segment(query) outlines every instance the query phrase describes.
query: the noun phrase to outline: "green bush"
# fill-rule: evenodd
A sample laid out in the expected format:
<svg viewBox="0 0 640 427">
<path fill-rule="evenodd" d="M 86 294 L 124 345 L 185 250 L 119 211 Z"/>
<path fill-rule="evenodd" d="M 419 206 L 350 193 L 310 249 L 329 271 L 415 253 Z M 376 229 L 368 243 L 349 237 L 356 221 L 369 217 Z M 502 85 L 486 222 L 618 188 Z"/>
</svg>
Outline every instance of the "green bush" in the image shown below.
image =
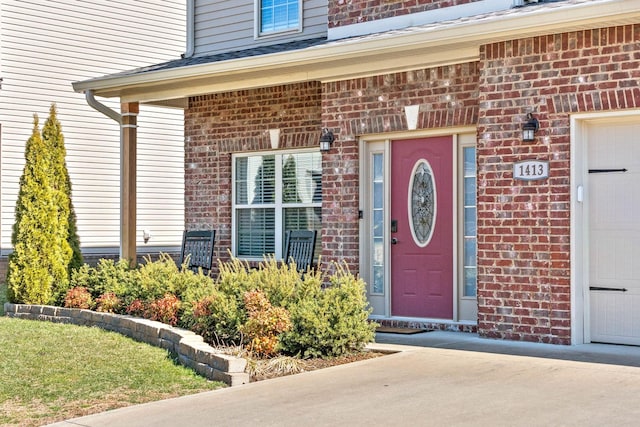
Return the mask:
<svg viewBox="0 0 640 427">
<path fill-rule="evenodd" d="M 249 316 L 246 305 L 245 294 L 258 290 L 264 294 L 271 306 L 278 307 L 286 307 L 300 279 L 299 273 L 294 269 L 271 258 L 259 264 L 258 268 L 251 268 L 248 263 L 233 258 L 228 262 L 219 263 L 219 274 L 214 286 L 216 292 L 206 294 L 199 299 L 191 299 L 192 302 L 187 301 L 183 318 L 181 324 L 204 337 L 205 341 L 215 345 L 228 344 L 239 344 L 243 342 L 252 341 L 244 336 L 250 328 L 253 332 L 255 326 L 244 326 Z"/>
<path fill-rule="evenodd" d="M 192 301 L 197 300 L 213 291 L 213 280 L 209 277 L 201 273 L 195 273 L 188 269 L 184 266 L 178 267 L 172 258 L 167 254 L 160 254 L 159 260 L 152 262 L 149 258 L 145 258 L 145 263 L 140 266 L 137 272 L 135 287 L 138 293 L 135 297 L 143 300 L 150 301 L 159 299 L 163 297 L 168 293 L 174 294 L 183 301 Z"/>
<path fill-rule="evenodd" d="M 162 255 L 158 261 L 148 261 L 136 269 L 131 269 L 125 261 L 118 262 L 101 260 L 96 268 L 84 266 L 73 273 L 72 284 L 89 288 L 86 295 L 96 297 L 99 309 L 106 311 L 119 311 L 187 328 L 202 336 L 209 344 L 234 346 L 243 344 L 254 354 L 272 357 L 277 351 L 306 358 L 344 355 L 362 350 L 365 345 L 373 340 L 376 325 L 367 321 L 371 311 L 366 298 L 364 282 L 353 275 L 343 266 L 335 265 L 336 273 L 328 278 L 330 285 L 324 289 L 321 271 L 309 272 L 302 275 L 287 264 L 268 259 L 255 269 L 236 259 L 219 265 L 220 275 L 215 283 L 208 277 L 177 266 L 168 255 Z"/>
<path fill-rule="evenodd" d="M 191 308 L 185 310 L 182 321 L 183 326 L 202 336 L 205 341 L 214 345 L 239 345 L 242 341 L 242 336 L 240 332 L 240 328 L 246 321 L 247 317 L 247 313 L 238 303 L 234 297 L 217 290 L 200 300 L 191 303 Z"/>
<path fill-rule="evenodd" d="M 216 283 L 216 292 L 193 304 L 187 311 L 185 325 L 204 337 L 206 341 L 214 344 L 243 342 L 257 353 L 270 354 L 277 348 L 286 353 L 308 357 L 338 356 L 358 351 L 374 339 L 375 325 L 368 322 L 370 311 L 366 298 L 364 282 L 350 274 L 343 266 L 336 266 L 337 273 L 329 278 L 331 286 L 324 290 L 321 272 L 307 272 L 302 276 L 288 265 L 269 259 L 253 269 L 235 258 L 227 263 L 221 263 L 219 279 Z M 289 327 L 287 317 L 291 323 Z"/>
<path fill-rule="evenodd" d="M 235 258 L 228 262 L 219 263 L 219 274 L 215 285 L 217 290 L 228 295 L 232 295 L 238 303 L 242 305 L 245 293 L 256 290 L 262 291 L 273 306 L 286 306 L 301 279 L 298 271 L 288 265 L 277 261 L 273 258 L 269 258 L 259 264 L 257 268 L 252 268 L 247 264 Z"/>
<path fill-rule="evenodd" d="M 194 301 L 212 292 L 213 288 L 213 280 L 202 274 L 196 274 L 189 270 L 179 269 L 171 257 L 167 254 L 161 254 L 157 261 L 152 261 L 148 258 L 137 268 L 132 268 L 127 260 L 116 261 L 109 259 L 101 259 L 95 267 L 84 265 L 72 273 L 71 282 L 72 287 L 85 287 L 90 290 L 93 297 L 97 298 L 105 294 L 111 293 L 121 299 L 124 310 L 137 299 L 147 305 L 162 298 L 168 293 L 172 294 L 184 301 Z"/>
<path fill-rule="evenodd" d="M 71 281 L 71 287 L 85 287 L 90 291 L 94 299 L 108 293 L 112 293 L 123 300 L 127 304 L 134 299 L 138 293 L 137 287 L 135 270 L 131 269 L 128 260 L 123 260 L 115 261 L 111 259 L 100 259 L 96 267 L 91 267 L 86 264 L 72 272 Z"/>
<path fill-rule="evenodd" d="M 236 258 L 232 258 L 230 262 L 221 262 L 219 265 L 219 273 L 215 285 L 215 289 L 219 292 L 233 299 L 239 305 L 243 305 L 243 295 L 247 292 L 257 289 L 257 283 L 254 283 L 255 275 L 248 263 L 244 263 Z"/>
<path fill-rule="evenodd" d="M 366 344 L 374 340 L 376 324 L 367 321 L 371 310 L 366 299 L 365 286 L 364 282 L 354 276 L 343 267 L 338 265 L 336 269 L 336 274 L 330 277 L 331 286 L 323 289 L 320 282 L 312 278 L 308 281 L 306 277 L 289 307 L 293 327 L 288 332 L 284 332 L 280 338 L 280 344 L 284 353 L 300 355 L 304 358 L 332 356 L 339 356 L 362 350 Z"/>
</svg>

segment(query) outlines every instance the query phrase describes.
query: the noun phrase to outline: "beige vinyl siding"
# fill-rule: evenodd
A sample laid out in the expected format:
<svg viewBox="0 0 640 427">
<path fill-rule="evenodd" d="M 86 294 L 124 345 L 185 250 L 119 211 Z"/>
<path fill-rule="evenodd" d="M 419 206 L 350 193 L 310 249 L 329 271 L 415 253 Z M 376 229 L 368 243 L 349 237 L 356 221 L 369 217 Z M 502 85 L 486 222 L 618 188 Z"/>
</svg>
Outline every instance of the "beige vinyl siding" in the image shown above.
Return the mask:
<svg viewBox="0 0 640 427">
<path fill-rule="evenodd" d="M 240 50 L 290 41 L 322 37 L 327 37 L 327 2 L 320 0 L 311 0 L 303 1 L 303 23 L 302 32 L 295 32 L 255 39 L 254 20 L 255 0 L 196 0 L 195 17 L 195 55 L 198 56 Z"/>
<path fill-rule="evenodd" d="M 24 164 L 24 145 L 31 132 L 34 112 L 38 114 L 42 125 L 46 118 L 51 102 L 57 103 L 67 151 L 67 163 L 73 187 L 73 199 L 78 219 L 78 229 L 83 250 L 87 252 L 117 251 L 119 240 L 120 167 L 119 128 L 117 123 L 88 106 L 83 95 L 74 93 L 71 86 L 72 81 L 83 80 L 178 58 L 185 48 L 185 0 L 93 0 L 89 2 L 64 0 L 0 0 L 0 75 L 3 79 L 0 95 L 0 122 L 2 126 L 2 140 L 0 156 L 0 244 L 3 252 L 9 250 L 19 178 Z M 142 105 L 138 119 L 138 210 L 137 231 L 139 252 L 179 246 L 184 225 L 184 189 L 183 111 Z M 142 241 L 142 229 L 151 229 L 152 236 L 147 246 Z M 119 100 L 100 100 L 116 111 L 120 111 Z"/>
</svg>

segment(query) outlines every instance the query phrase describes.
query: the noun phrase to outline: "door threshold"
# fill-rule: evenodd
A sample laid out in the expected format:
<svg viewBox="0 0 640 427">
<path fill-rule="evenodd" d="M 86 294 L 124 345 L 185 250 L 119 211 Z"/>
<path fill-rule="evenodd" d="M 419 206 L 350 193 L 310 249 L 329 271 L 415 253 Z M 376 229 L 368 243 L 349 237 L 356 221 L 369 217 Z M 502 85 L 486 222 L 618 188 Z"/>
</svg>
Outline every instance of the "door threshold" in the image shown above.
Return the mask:
<svg viewBox="0 0 640 427">
<path fill-rule="evenodd" d="M 393 328 L 419 329 L 426 330 L 436 330 L 462 332 L 477 333 L 477 323 L 466 321 L 457 321 L 441 319 L 423 319 L 415 318 L 393 317 L 371 316 L 368 318 L 381 326 Z"/>
</svg>

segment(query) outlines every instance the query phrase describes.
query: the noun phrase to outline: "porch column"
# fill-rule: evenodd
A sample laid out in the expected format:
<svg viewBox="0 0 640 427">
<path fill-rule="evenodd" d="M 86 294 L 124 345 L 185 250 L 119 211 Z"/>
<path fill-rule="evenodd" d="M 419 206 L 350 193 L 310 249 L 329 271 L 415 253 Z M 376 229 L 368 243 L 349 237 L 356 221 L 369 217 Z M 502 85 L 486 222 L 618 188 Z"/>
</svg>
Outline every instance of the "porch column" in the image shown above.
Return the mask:
<svg viewBox="0 0 640 427">
<path fill-rule="evenodd" d="M 139 104 L 136 102 L 121 103 L 121 114 L 122 118 L 121 129 L 121 139 L 120 156 L 121 160 L 120 221 L 120 255 L 121 259 L 127 259 L 134 265 L 136 261 L 136 209 L 137 205 L 136 194 L 136 179 L 137 175 L 136 168 L 137 134 L 137 116 L 139 112 Z"/>
</svg>

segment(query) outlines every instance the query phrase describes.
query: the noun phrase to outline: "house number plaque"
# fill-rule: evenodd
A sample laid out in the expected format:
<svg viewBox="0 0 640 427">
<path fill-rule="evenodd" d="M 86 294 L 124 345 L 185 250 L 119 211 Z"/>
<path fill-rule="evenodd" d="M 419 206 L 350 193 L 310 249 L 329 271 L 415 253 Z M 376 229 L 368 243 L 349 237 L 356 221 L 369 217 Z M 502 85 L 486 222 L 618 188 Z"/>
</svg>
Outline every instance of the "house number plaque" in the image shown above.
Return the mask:
<svg viewBox="0 0 640 427">
<path fill-rule="evenodd" d="M 513 165 L 513 178 L 517 180 L 523 180 L 527 181 L 547 179 L 549 176 L 549 162 L 546 161 L 530 160 L 518 162 Z"/>
</svg>

